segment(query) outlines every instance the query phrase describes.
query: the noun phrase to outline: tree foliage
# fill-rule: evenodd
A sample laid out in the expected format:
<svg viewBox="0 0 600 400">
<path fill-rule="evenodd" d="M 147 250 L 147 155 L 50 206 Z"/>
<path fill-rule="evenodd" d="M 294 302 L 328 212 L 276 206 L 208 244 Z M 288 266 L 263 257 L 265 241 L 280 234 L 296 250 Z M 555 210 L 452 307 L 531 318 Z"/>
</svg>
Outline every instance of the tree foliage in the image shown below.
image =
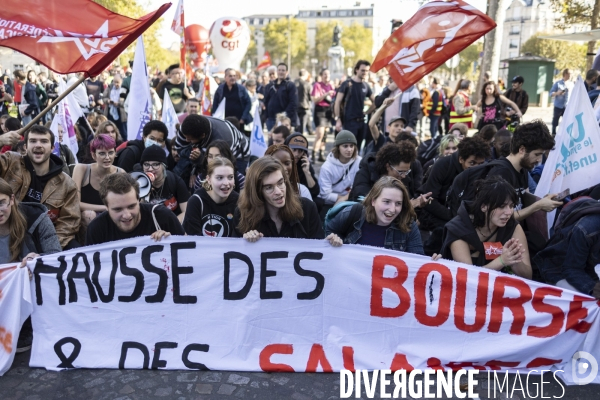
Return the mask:
<svg viewBox="0 0 600 400">
<path fill-rule="evenodd" d="M 458 66 L 454 69 L 455 76 L 467 79 L 476 80 L 479 68 L 480 67 L 474 68 L 474 63 L 477 62 L 479 63 L 480 53 L 483 49 L 483 43 L 480 42 L 472 44 L 459 53 L 460 60 Z M 452 70 L 445 65 L 447 64 L 443 64 L 437 69 L 450 72 Z"/>
<path fill-rule="evenodd" d="M 525 42 L 522 47 L 523 51 L 531 54 L 557 60 L 554 68 L 561 70 L 567 68 L 582 71 L 586 71 L 586 58 L 587 46 L 583 44 L 576 44 L 572 42 L 545 39 L 541 39 L 537 36 L 543 36 L 543 33 L 538 33 Z"/>
<path fill-rule="evenodd" d="M 163 70 L 170 65 L 178 62 L 179 58 L 179 54 L 164 48 L 160 45 L 160 36 L 159 31 L 162 18 L 159 18 L 143 35 L 147 65 L 153 67 L 157 67 Z M 138 18 L 145 15 L 152 10 L 147 10 L 140 4 L 138 0 L 93 0 L 97 3 L 112 11 L 126 16 L 132 18 Z M 118 61 L 122 66 L 126 65 L 129 61 L 134 59 L 135 41 L 119 56 Z"/>
<path fill-rule="evenodd" d="M 585 0 L 551 0 L 551 6 L 553 11 L 559 13 L 560 17 L 555 22 L 555 27 L 562 30 L 570 28 L 574 25 L 590 25 L 590 16 L 592 15 L 593 7 L 593 3 Z"/>
<path fill-rule="evenodd" d="M 262 58 L 263 55 L 257 53 L 257 49 L 255 37 L 256 28 L 254 26 L 250 26 L 250 42 L 248 48 L 244 57 L 241 64 L 241 68 L 245 70 L 246 66 L 248 60 L 250 60 L 253 70 L 255 68 Z"/>
<path fill-rule="evenodd" d="M 337 21 L 332 20 L 330 21 L 317 23 L 316 29 L 315 40 L 315 46 L 312 52 L 312 56 L 318 60 L 320 65 L 329 58 L 327 54 L 328 50 L 332 45 L 333 37 L 333 32 L 336 25 Z"/>
<path fill-rule="evenodd" d="M 356 61 L 361 59 L 368 60 L 372 60 L 373 34 L 371 30 L 357 23 L 353 23 L 348 27 L 344 27 L 341 40 L 342 45 L 346 51 L 345 66 L 347 67 L 353 67 L 353 65 Z M 347 52 L 354 52 L 354 57 L 349 57 Z"/>
<path fill-rule="evenodd" d="M 264 42 L 265 49 L 270 52 L 271 57 L 274 63 L 283 62 L 287 63 L 288 45 L 288 32 L 291 31 L 291 60 L 292 66 L 303 67 L 307 52 L 307 46 L 306 23 L 294 18 L 282 18 L 278 20 L 272 20 L 263 28 Z"/>
</svg>

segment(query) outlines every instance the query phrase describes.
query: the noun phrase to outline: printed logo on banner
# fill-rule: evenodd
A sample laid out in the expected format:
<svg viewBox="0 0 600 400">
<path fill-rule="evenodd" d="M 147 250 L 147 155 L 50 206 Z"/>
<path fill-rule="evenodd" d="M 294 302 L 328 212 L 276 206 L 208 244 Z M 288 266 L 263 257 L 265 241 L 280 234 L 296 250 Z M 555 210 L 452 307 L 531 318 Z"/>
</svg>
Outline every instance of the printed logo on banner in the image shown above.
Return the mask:
<svg viewBox="0 0 600 400">
<path fill-rule="evenodd" d="M 566 130 L 569 137 L 568 145 L 562 143 L 560 153 L 563 159 L 556 165 L 556 169 L 553 180 L 564 171 L 565 176 L 569 175 L 571 172 L 588 167 L 597 162 L 597 155 L 594 151 L 578 159 L 566 161 L 570 158 L 576 157 L 578 153 L 586 152 L 589 147 L 593 148 L 592 139 L 588 136 L 586 139 L 586 132 L 585 125 L 583 121 L 584 112 L 575 115 L 576 126 L 574 122 L 567 126 Z"/>
<path fill-rule="evenodd" d="M 86 61 L 87 60 L 96 53 L 106 53 L 111 50 L 111 47 L 117 44 L 121 36 L 113 37 L 109 38 L 108 20 L 106 20 L 94 34 L 95 39 L 91 39 L 87 38 L 82 41 L 80 37 L 90 35 L 68 32 L 66 33 L 72 36 L 65 36 L 61 30 L 54 30 L 56 36 L 43 36 L 37 43 L 53 43 L 73 41 L 76 45 L 79 51 Z M 90 46 L 89 52 L 85 47 L 84 44 Z M 104 40 L 105 37 L 108 40 Z"/>
<path fill-rule="evenodd" d="M 598 363 L 595 357 L 589 353 L 584 351 L 577 351 L 572 358 L 572 374 L 574 382 L 578 385 L 586 385 L 594 381 L 598 373 Z"/>
</svg>

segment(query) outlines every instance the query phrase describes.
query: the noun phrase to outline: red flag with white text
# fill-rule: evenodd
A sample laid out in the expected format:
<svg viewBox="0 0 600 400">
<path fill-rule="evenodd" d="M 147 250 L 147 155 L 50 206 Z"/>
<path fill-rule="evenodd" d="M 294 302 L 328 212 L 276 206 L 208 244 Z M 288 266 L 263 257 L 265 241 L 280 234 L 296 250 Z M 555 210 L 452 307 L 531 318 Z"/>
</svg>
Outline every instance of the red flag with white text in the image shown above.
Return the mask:
<svg viewBox="0 0 600 400">
<path fill-rule="evenodd" d="M 155 11 L 137 19 L 130 18 L 113 12 L 90 0 L 21 0 L 17 1 L 4 1 L 0 7 L 0 45 L 13 49 L 29 56 L 50 69 L 59 73 L 85 72 L 89 76 L 98 75 L 120 54 L 165 12 L 171 4 L 165 4 Z"/>
<path fill-rule="evenodd" d="M 258 63 L 257 70 L 259 70 L 265 68 L 266 68 L 272 65 L 272 61 L 270 55 L 268 51 L 265 51 L 263 58 L 259 64 Z"/>
<path fill-rule="evenodd" d="M 208 75 L 205 71 L 205 74 L 203 88 L 202 99 L 201 103 L 202 109 L 201 111 L 203 115 L 211 116 L 212 103 L 210 89 L 210 80 Z"/>
<path fill-rule="evenodd" d="M 496 27 L 496 23 L 488 16 L 462 0 L 446 1 L 432 1 L 421 6 L 415 15 L 406 22 L 388 38 L 372 63 L 371 70 L 376 72 L 383 68 L 387 68 L 392 78 L 401 90 L 407 89 L 456 54 Z"/>
<path fill-rule="evenodd" d="M 188 71 L 186 67 L 186 57 L 185 34 L 184 9 L 184 0 L 179 0 L 171 26 L 171 30 L 180 36 L 180 67 L 188 77 Z M 183 80 L 187 82 L 187 78 Z"/>
</svg>

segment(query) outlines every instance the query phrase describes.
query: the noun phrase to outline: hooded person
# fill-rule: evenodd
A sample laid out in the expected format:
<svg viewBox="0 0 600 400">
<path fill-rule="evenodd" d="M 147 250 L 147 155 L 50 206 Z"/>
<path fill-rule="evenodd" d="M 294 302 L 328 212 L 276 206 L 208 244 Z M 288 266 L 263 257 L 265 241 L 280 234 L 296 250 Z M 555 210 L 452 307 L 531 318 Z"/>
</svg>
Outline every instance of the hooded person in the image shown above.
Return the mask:
<svg viewBox="0 0 600 400">
<path fill-rule="evenodd" d="M 316 174 L 308 157 L 308 140 L 300 133 L 294 133 L 287 138 L 284 143 L 286 145 L 292 150 L 297 167 L 299 182 L 300 183 L 308 188 L 313 200 L 319 205 L 317 200 L 320 192 L 320 188 Z"/>
<path fill-rule="evenodd" d="M 335 142 L 335 146 L 321 167 L 319 178 L 320 192 L 319 197 L 323 199 L 325 206 L 322 211 L 322 214 L 334 205 L 340 202 L 348 200 L 351 189 L 356 175 L 359 169 L 361 158 L 358 154 L 357 140 L 354 134 L 350 131 L 342 130 L 336 137 Z"/>
</svg>

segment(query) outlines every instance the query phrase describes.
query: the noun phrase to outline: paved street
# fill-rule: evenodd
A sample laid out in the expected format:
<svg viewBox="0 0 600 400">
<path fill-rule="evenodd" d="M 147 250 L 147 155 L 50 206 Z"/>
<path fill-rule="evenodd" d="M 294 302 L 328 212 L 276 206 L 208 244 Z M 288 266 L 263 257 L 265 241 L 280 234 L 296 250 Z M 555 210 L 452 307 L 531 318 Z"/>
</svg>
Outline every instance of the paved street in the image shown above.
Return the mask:
<svg viewBox="0 0 600 400">
<path fill-rule="evenodd" d="M 231 399 L 235 398 L 269 400 L 289 399 L 296 400 L 322 399 L 331 400 L 340 398 L 339 374 L 269 373 L 258 373 L 211 371 L 201 371 L 107 370 L 72 370 L 57 372 L 28 367 L 30 352 L 18 354 L 10 371 L 0 379 L 0 399 L 5 400 L 21 399 L 28 400 L 73 399 L 99 400 L 202 399 Z M 524 393 L 519 390 L 520 386 L 515 375 L 509 375 L 508 386 L 511 390 L 516 386 L 513 397 L 506 397 L 506 385 L 502 395 L 498 388 L 495 397 L 491 385 L 488 393 L 487 374 L 482 373 L 477 386 L 480 399 L 530 399 L 541 398 L 539 376 L 531 376 L 527 387 L 526 375 L 521 377 Z M 545 374 L 544 396 L 574 400 L 597 400 L 600 396 L 600 385 L 574 386 L 567 387 L 563 396 L 563 390 L 549 374 Z M 380 398 L 379 387 L 374 398 Z M 361 398 L 366 399 L 364 387 Z M 499 381 L 503 381 L 503 376 L 499 376 Z"/>
</svg>

